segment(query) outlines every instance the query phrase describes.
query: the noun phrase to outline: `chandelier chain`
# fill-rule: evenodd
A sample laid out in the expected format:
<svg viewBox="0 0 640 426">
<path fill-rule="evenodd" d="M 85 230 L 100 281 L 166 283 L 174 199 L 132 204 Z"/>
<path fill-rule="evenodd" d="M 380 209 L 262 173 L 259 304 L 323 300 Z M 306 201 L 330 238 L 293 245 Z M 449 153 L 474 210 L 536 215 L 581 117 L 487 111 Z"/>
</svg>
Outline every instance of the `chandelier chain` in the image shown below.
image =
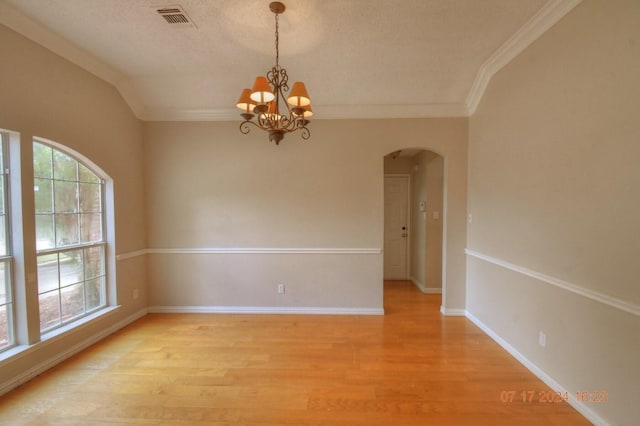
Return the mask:
<svg viewBox="0 0 640 426">
<path fill-rule="evenodd" d="M 279 18 L 279 14 L 275 12 L 275 28 L 276 28 L 275 33 L 275 37 L 276 57 L 276 67 L 279 68 Z"/>
</svg>

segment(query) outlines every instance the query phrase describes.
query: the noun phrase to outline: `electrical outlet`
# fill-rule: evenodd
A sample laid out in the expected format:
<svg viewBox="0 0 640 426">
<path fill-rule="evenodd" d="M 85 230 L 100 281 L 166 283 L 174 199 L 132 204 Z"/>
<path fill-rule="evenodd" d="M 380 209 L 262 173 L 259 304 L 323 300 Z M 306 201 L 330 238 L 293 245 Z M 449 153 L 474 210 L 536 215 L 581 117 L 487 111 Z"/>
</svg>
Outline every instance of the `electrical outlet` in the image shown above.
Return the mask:
<svg viewBox="0 0 640 426">
<path fill-rule="evenodd" d="M 139 292 L 137 288 L 136 287 L 133 291 L 133 292 L 132 296 L 134 300 L 138 299 L 139 295 Z"/>
<path fill-rule="evenodd" d="M 539 334 L 539 345 L 542 347 L 546 347 L 546 336 L 544 332 L 542 331 L 540 331 Z"/>
<path fill-rule="evenodd" d="M 278 294 L 284 294 L 285 292 L 285 284 L 278 284 L 277 286 L 277 290 Z"/>
</svg>

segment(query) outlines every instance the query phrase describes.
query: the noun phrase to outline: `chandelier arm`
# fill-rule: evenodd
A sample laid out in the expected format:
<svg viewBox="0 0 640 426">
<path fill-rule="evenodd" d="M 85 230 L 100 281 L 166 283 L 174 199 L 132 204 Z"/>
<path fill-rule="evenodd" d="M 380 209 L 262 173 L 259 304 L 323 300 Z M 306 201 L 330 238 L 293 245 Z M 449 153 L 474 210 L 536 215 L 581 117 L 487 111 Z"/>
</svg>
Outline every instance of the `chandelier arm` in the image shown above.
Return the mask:
<svg viewBox="0 0 640 426">
<path fill-rule="evenodd" d="M 279 86 L 281 94 L 283 97 L 283 99 L 285 99 L 284 95 L 281 90 L 288 91 L 289 91 L 288 80 L 288 76 L 287 72 L 285 68 L 280 68 L 279 71 Z"/>
<path fill-rule="evenodd" d="M 247 134 L 250 132 L 250 128 L 249 124 L 251 124 L 257 127 L 259 127 L 254 121 L 250 120 L 246 120 L 242 122 L 241 121 L 239 128 L 240 132 L 243 134 Z"/>
<path fill-rule="evenodd" d="M 285 127 L 287 132 L 291 132 L 305 128 L 308 122 L 303 117 L 290 113 L 288 117 L 283 118 L 282 123 L 283 121 L 283 127 Z"/>
<path fill-rule="evenodd" d="M 267 115 L 268 114 L 259 114 L 258 116 L 257 123 L 252 123 L 263 130 L 269 130 L 273 128 L 272 124 Z"/>
<path fill-rule="evenodd" d="M 309 139 L 311 134 L 310 133 L 310 132 L 306 125 L 301 128 L 301 136 L 304 140 L 308 140 Z"/>
</svg>

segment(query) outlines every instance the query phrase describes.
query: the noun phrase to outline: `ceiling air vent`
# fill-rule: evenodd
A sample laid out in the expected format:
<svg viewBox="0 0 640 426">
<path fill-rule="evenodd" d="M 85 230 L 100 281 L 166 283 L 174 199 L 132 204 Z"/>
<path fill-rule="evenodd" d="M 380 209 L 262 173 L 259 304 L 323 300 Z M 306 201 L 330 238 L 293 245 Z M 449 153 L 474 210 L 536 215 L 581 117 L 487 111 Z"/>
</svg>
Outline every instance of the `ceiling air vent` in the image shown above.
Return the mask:
<svg viewBox="0 0 640 426">
<path fill-rule="evenodd" d="M 157 12 L 167 23 L 177 27 L 196 27 L 195 23 L 191 20 L 185 11 L 178 5 L 173 5 L 155 9 Z"/>
</svg>

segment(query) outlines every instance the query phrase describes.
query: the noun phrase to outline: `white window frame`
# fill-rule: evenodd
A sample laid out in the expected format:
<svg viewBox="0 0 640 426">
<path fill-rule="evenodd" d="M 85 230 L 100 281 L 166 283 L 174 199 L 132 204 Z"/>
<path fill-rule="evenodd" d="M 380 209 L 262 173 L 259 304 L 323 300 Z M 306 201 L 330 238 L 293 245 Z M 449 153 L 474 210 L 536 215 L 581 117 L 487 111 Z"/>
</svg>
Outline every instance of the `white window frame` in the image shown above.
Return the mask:
<svg viewBox="0 0 640 426">
<path fill-rule="evenodd" d="M 2 179 L 4 189 L 2 198 L 0 202 L 4 204 L 4 225 L 6 250 L 6 254 L 0 257 L 0 263 L 5 263 L 5 279 L 6 293 L 4 306 L 6 306 L 7 312 L 7 344 L 0 348 L 0 352 L 3 352 L 14 347 L 16 343 L 15 314 L 16 311 L 14 293 L 15 295 L 12 269 L 13 263 L 13 257 L 11 227 L 11 214 L 10 195 L 11 190 L 9 180 L 9 133 L 0 130 L 0 149 L 2 153 L 3 164 L 0 164 L 0 179 Z"/>
<path fill-rule="evenodd" d="M 113 181 L 103 170 L 85 156 L 57 142 L 35 136 L 31 142 L 41 144 L 63 153 L 83 165 L 99 178 L 101 183 L 102 211 L 102 242 L 81 243 L 57 248 L 49 248 L 41 250 L 36 250 L 36 263 L 38 255 L 57 253 L 99 246 L 103 247 L 104 253 L 104 287 L 103 302 L 98 308 L 87 311 L 82 315 L 75 316 L 54 326 L 41 330 L 40 334 L 44 340 L 81 325 L 87 321 L 110 311 L 116 306 L 115 265 L 115 250 L 114 246 L 115 234 L 113 227 L 114 220 L 113 197 Z"/>
</svg>

